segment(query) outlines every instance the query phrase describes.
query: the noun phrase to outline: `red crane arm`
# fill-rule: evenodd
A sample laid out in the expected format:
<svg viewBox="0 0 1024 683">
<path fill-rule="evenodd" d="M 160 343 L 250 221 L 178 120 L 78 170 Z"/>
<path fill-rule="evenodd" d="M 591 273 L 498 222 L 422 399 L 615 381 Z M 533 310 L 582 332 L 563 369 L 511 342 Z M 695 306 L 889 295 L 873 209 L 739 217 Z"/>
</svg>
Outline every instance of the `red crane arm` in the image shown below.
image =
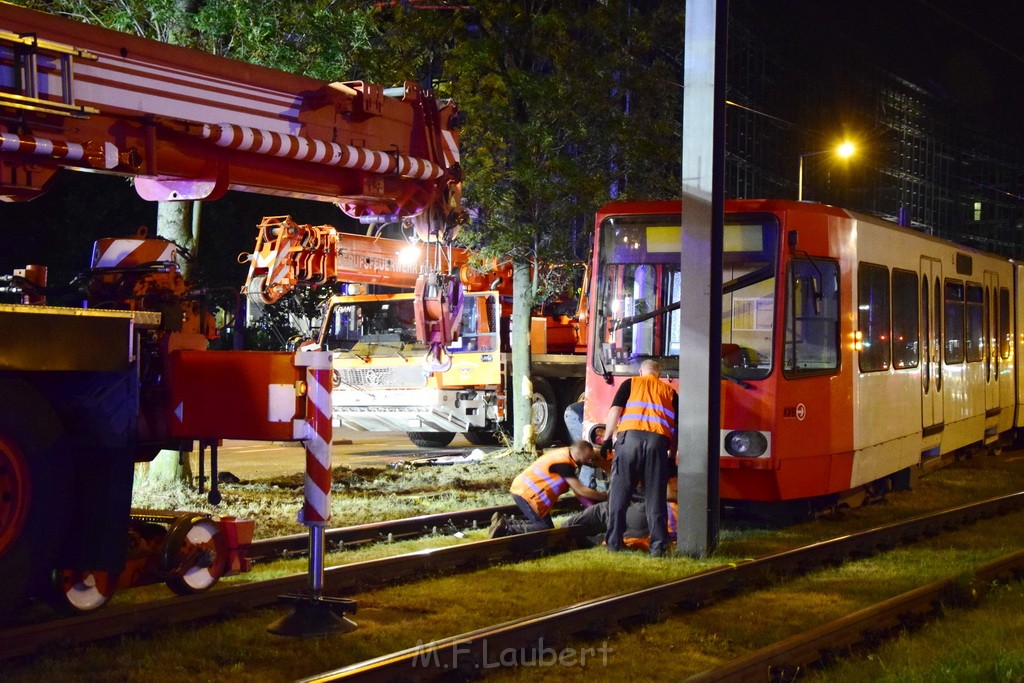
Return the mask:
<svg viewBox="0 0 1024 683">
<path fill-rule="evenodd" d="M 214 199 L 229 189 L 334 202 L 355 217 L 409 217 L 423 212 L 432 221 L 453 221 L 459 205 L 460 180 L 454 103 L 439 104 L 412 82 L 395 90 L 364 82 L 329 83 L 166 44 L 0 3 L 0 199 L 28 200 L 44 192 L 57 169 L 72 168 L 133 176 L 138 194 L 150 200 Z"/>
</svg>

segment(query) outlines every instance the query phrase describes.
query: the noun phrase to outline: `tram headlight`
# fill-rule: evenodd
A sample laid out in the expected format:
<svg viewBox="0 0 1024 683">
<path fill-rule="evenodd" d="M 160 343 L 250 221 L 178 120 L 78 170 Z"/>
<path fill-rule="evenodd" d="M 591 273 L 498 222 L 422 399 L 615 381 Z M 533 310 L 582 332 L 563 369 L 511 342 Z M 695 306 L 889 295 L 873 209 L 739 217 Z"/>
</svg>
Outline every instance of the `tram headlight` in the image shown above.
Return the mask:
<svg viewBox="0 0 1024 683">
<path fill-rule="evenodd" d="M 726 434 L 724 441 L 724 446 L 726 453 L 733 456 L 742 457 L 758 457 L 766 453 L 768 446 L 768 442 L 765 436 L 761 432 L 755 431 L 733 431 Z"/>
</svg>

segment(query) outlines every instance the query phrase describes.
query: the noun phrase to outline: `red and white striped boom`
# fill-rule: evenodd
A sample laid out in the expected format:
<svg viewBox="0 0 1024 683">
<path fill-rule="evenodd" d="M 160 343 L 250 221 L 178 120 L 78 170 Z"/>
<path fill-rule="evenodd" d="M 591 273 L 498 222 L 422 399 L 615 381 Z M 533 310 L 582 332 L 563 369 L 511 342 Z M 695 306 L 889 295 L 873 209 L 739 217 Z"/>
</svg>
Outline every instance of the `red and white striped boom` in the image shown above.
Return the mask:
<svg viewBox="0 0 1024 683">
<path fill-rule="evenodd" d="M 328 83 L 55 17 L 0 2 L 0 200 L 29 200 L 44 192 L 57 170 L 71 168 L 134 176 L 137 193 L 149 200 L 215 199 L 229 189 L 334 202 L 352 216 L 366 219 L 423 216 L 438 231 L 457 222 L 460 191 L 455 106 L 451 102 L 440 104 L 412 82 L 394 90 L 364 82 Z"/>
</svg>

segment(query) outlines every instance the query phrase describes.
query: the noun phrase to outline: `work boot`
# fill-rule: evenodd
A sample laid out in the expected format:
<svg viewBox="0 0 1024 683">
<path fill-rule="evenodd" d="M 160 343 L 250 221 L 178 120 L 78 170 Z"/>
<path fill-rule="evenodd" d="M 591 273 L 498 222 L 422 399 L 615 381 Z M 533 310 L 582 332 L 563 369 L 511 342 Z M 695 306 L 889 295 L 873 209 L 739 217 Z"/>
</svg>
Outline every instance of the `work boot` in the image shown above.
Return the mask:
<svg viewBox="0 0 1024 683">
<path fill-rule="evenodd" d="M 508 521 L 504 516 L 496 512 L 492 517 L 491 524 L 488 530 L 488 537 L 493 539 L 503 537 L 507 535 L 508 527 Z"/>
</svg>

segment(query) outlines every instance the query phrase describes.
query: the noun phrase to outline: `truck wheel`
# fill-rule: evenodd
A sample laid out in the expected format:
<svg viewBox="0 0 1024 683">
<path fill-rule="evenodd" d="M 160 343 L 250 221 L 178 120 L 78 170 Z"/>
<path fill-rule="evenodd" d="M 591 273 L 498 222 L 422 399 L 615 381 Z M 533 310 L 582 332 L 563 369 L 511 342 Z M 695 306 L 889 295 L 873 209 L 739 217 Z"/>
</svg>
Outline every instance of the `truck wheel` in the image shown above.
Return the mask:
<svg viewBox="0 0 1024 683">
<path fill-rule="evenodd" d="M 554 392 L 546 379 L 537 376 L 532 381 L 534 391 L 531 404 L 531 423 L 533 427 L 535 445 L 539 448 L 546 448 L 554 442 L 558 425 L 562 418 L 558 411 Z"/>
<path fill-rule="evenodd" d="M 66 450 L 62 446 L 63 427 L 48 403 L 28 383 L 5 377 L 0 394 L 0 577 L 0 612 L 6 611 L 33 596 L 45 594 L 67 517 L 66 505 L 69 495 L 66 484 L 68 473 Z"/>
<path fill-rule="evenodd" d="M 467 441 L 473 445 L 495 445 L 499 443 L 498 435 L 493 430 L 479 429 L 471 429 L 466 431 L 464 435 Z"/>
<path fill-rule="evenodd" d="M 455 433 L 449 432 L 407 432 L 407 436 L 416 446 L 428 448 L 443 448 L 449 445 L 455 439 Z"/>
<path fill-rule="evenodd" d="M 558 394 L 559 401 L 558 406 L 558 424 L 556 434 L 556 439 L 570 443 L 574 440 L 568 429 L 565 416 L 567 407 L 575 403 L 584 400 L 585 390 L 585 381 L 582 379 L 568 379 L 562 381 Z"/>
</svg>

